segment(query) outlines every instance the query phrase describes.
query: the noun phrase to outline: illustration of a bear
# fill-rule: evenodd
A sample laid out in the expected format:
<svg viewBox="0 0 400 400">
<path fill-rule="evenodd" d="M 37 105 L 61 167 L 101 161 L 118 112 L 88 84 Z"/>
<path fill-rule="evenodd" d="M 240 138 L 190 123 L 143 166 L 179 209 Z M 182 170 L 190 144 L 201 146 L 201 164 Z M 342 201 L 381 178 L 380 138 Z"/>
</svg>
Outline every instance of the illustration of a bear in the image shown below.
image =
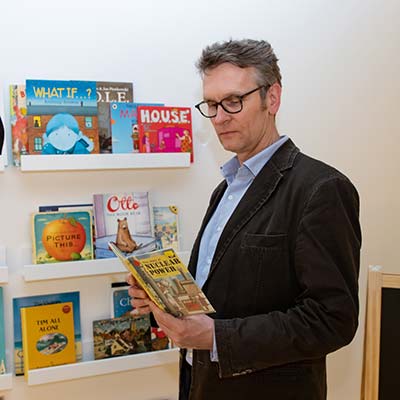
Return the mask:
<svg viewBox="0 0 400 400">
<path fill-rule="evenodd" d="M 116 239 L 116 244 L 118 248 L 122 251 L 130 253 L 130 252 L 134 251 L 138 247 L 136 242 L 132 239 L 129 229 L 127 219 L 126 217 L 122 219 L 118 219 L 118 227 Z"/>
</svg>

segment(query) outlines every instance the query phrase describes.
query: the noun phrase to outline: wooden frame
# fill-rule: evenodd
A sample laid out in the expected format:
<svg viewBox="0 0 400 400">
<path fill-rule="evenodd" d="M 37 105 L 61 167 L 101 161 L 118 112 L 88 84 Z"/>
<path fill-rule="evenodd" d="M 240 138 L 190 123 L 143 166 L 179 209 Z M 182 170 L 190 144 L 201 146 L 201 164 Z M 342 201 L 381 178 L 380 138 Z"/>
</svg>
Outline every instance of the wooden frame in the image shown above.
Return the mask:
<svg viewBox="0 0 400 400">
<path fill-rule="evenodd" d="M 368 279 L 365 328 L 364 351 L 362 379 L 361 400 L 378 400 L 379 392 L 380 347 L 381 333 L 382 288 L 395 288 L 400 289 L 400 275 L 383 273 L 380 266 L 369 266 Z"/>
</svg>

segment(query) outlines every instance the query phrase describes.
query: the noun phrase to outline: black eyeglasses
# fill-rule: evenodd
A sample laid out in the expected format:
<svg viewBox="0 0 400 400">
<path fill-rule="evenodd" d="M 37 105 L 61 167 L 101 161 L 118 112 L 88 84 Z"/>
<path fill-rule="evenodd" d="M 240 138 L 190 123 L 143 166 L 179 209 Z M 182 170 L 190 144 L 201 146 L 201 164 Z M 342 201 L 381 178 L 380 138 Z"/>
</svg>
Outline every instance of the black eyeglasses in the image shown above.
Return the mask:
<svg viewBox="0 0 400 400">
<path fill-rule="evenodd" d="M 263 88 L 268 88 L 268 85 L 262 85 L 242 95 L 231 95 L 223 99 L 219 102 L 212 101 L 206 100 L 199 103 L 195 105 L 195 106 L 204 117 L 208 118 L 212 118 L 216 116 L 218 110 L 218 106 L 221 106 L 224 111 L 230 114 L 235 114 L 241 112 L 243 108 L 243 99 L 247 96 Z"/>
</svg>

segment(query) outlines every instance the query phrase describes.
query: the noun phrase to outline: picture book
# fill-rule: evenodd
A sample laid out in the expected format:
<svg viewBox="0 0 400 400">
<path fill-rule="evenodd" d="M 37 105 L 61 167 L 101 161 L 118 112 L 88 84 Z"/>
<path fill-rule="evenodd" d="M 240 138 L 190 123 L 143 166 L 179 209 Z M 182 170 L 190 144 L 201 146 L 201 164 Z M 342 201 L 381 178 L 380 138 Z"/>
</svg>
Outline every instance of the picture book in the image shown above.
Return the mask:
<svg viewBox="0 0 400 400">
<path fill-rule="evenodd" d="M 21 163 L 20 157 L 24 154 L 28 154 L 27 118 L 26 93 L 25 84 L 13 84 L 9 86 L 10 100 L 10 113 L 11 133 L 12 139 L 11 141 L 13 164 L 19 168 Z"/>
<path fill-rule="evenodd" d="M 126 355 L 146 352 L 151 351 L 151 339 L 150 318 L 148 314 L 142 316 L 113 318 L 93 321 L 93 332 L 94 354 L 95 360 L 100 359 Z"/>
<path fill-rule="evenodd" d="M 95 224 L 96 258 L 110 258 L 115 257 L 114 253 L 109 249 L 108 243 L 112 241 L 116 243 L 120 250 L 128 254 L 144 252 L 154 250 L 155 246 L 155 239 L 153 233 L 150 201 L 148 192 L 128 192 L 124 193 L 94 194 L 93 199 L 94 214 Z"/>
<path fill-rule="evenodd" d="M 27 120 L 28 150 L 29 154 L 82 154 L 99 153 L 98 121 L 97 110 L 96 82 L 90 81 L 28 80 L 26 82 Z"/>
<path fill-rule="evenodd" d="M 173 248 L 176 252 L 179 251 L 179 240 L 178 217 L 178 208 L 173 205 L 168 206 L 153 206 L 153 214 L 154 234 L 156 241 L 156 249 Z"/>
<path fill-rule="evenodd" d="M 13 310 L 14 332 L 14 366 L 16 375 L 24 375 L 24 358 L 22 342 L 22 334 L 20 312 L 22 308 L 58 303 L 72 302 L 74 325 L 74 335 L 76 359 L 77 362 L 82 360 L 82 343 L 81 334 L 80 311 L 80 296 L 78 291 L 73 292 L 69 292 L 49 294 L 32 296 L 13 298 Z"/>
<path fill-rule="evenodd" d="M 0 375 L 6 373 L 6 356 L 5 337 L 4 312 L 3 289 L 0 285 Z"/>
<path fill-rule="evenodd" d="M 146 292 L 151 300 L 161 309 L 177 317 L 205 313 L 214 313 L 214 309 L 185 266 L 172 248 L 153 251 L 153 252 L 126 257 L 114 243 L 110 242 L 109 245 L 127 269 L 134 277 Z"/>
<path fill-rule="evenodd" d="M 33 213 L 32 218 L 32 222 L 33 232 L 32 237 L 33 263 L 38 264 L 51 263 L 65 261 L 90 260 L 94 258 L 92 230 L 92 213 L 87 210 L 76 211 L 54 212 L 45 212 Z"/>
<path fill-rule="evenodd" d="M 129 317 L 132 310 L 133 310 L 133 306 L 131 304 L 131 299 L 128 293 L 129 284 L 124 281 L 122 282 L 113 282 L 111 285 L 111 314 L 112 318 L 125 317 Z M 169 339 L 163 331 L 157 325 L 152 319 L 150 319 L 151 327 L 151 344 L 152 350 L 159 350 L 166 349 L 170 347 L 170 343 Z"/>
<path fill-rule="evenodd" d="M 112 143 L 112 153 L 134 153 L 139 152 L 139 133 L 137 117 L 137 110 L 139 106 L 146 105 L 160 105 L 162 104 L 142 103 L 137 103 L 115 102 L 110 104 L 111 127 Z"/>
<path fill-rule="evenodd" d="M 111 129 L 110 124 L 111 120 L 110 111 L 110 103 L 115 102 L 124 103 L 128 102 L 133 103 L 133 84 L 130 82 L 110 82 L 98 81 L 96 84 L 97 97 L 98 117 L 98 128 L 100 147 L 100 153 L 111 153 L 112 151 Z"/>
<path fill-rule="evenodd" d="M 139 147 L 141 153 L 176 152 L 189 152 L 191 156 L 191 162 L 193 162 L 193 147 L 191 110 L 189 107 L 145 106 L 138 106 Z"/>
<path fill-rule="evenodd" d="M 58 303 L 38 306 L 20 308 L 21 322 L 22 340 L 24 356 L 24 374 L 27 380 L 28 370 L 59 365 L 76 362 L 76 354 L 74 338 L 74 327 L 73 302 Z"/>
<path fill-rule="evenodd" d="M 133 308 L 130 302 L 131 299 L 128 293 L 129 284 L 125 282 L 111 282 L 111 318 L 130 316 L 130 312 L 134 309 Z"/>
</svg>

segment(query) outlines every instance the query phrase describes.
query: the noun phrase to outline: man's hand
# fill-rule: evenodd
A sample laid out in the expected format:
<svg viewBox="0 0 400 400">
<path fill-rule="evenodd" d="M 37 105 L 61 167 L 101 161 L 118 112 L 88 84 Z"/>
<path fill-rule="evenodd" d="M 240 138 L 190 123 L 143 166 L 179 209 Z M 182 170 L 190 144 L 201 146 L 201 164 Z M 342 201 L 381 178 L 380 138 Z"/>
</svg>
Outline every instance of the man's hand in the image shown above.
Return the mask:
<svg viewBox="0 0 400 400">
<path fill-rule="evenodd" d="M 148 305 L 154 316 L 159 326 L 174 343 L 176 345 L 182 348 L 187 348 L 208 350 L 212 350 L 213 346 L 214 320 L 204 314 L 188 316 L 180 319 L 173 316 L 172 315 L 161 310 L 153 302 L 149 301 Z"/>
<path fill-rule="evenodd" d="M 143 314 L 147 314 L 151 312 L 149 305 L 150 300 L 146 292 L 142 288 L 136 280 L 131 274 L 127 274 L 126 281 L 130 286 L 128 290 L 128 293 L 131 298 L 131 304 L 134 309 L 132 312 L 133 315 L 138 314 L 142 315 Z"/>
<path fill-rule="evenodd" d="M 131 303 L 134 308 L 133 314 L 147 314 L 152 311 L 159 326 L 174 343 L 176 345 L 182 348 L 186 348 L 212 350 L 213 346 L 214 324 L 213 319 L 203 314 L 189 316 L 181 318 L 177 318 L 159 309 L 159 307 L 150 300 L 146 293 L 130 273 L 125 280 L 131 285 L 127 292 L 132 298 Z"/>
</svg>

